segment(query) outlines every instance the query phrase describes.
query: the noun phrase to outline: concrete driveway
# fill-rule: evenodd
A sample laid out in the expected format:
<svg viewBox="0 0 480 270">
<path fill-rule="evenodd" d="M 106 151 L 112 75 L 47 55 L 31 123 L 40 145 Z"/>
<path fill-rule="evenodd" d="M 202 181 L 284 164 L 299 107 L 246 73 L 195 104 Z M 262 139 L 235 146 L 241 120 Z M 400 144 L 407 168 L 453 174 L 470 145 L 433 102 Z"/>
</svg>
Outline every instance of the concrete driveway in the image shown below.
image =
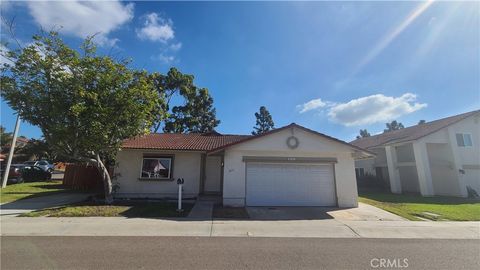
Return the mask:
<svg viewBox="0 0 480 270">
<path fill-rule="evenodd" d="M 347 208 L 343 209 L 339 208 L 319 207 L 247 207 L 247 212 L 252 220 L 319 220 L 334 219 L 340 221 L 402 221 L 406 219 L 368 204 L 359 203 L 358 208 Z"/>
</svg>

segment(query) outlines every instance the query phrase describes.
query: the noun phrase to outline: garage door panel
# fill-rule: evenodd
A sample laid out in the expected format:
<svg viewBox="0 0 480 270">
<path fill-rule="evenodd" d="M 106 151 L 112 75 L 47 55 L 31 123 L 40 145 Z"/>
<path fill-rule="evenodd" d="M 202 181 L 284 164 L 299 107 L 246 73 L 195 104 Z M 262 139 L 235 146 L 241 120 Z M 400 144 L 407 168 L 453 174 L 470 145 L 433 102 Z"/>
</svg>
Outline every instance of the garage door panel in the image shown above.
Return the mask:
<svg viewBox="0 0 480 270">
<path fill-rule="evenodd" d="M 333 165 L 307 164 L 291 164 L 247 163 L 247 171 L 246 175 L 247 181 L 247 205 L 254 206 L 332 206 L 336 204 L 333 171 Z"/>
</svg>

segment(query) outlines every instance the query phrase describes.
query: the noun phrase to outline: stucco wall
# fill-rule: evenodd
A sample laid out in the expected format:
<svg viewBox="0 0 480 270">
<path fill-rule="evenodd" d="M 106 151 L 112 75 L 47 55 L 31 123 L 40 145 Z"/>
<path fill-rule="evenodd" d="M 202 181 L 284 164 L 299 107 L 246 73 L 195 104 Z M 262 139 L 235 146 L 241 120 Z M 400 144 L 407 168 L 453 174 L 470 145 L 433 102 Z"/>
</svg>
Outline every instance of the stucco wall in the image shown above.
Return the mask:
<svg viewBox="0 0 480 270">
<path fill-rule="evenodd" d="M 375 176 L 377 175 L 376 167 L 387 167 L 387 163 L 386 152 L 384 147 L 379 148 L 368 149 L 376 154 L 375 158 L 356 160 L 355 163 L 355 168 L 364 168 L 365 172 Z M 388 181 L 388 178 L 383 177 L 383 179 Z M 382 177 L 381 175 L 378 177 Z"/>
<path fill-rule="evenodd" d="M 114 172 L 119 174 L 117 180 L 120 186 L 119 191 L 114 195 L 118 197 L 143 198 L 177 197 L 178 187 L 176 181 L 139 180 L 143 156 L 145 154 L 174 155 L 173 168 L 173 179 L 181 178 L 185 178 L 184 191 L 184 196 L 195 196 L 199 194 L 201 158 L 201 154 L 194 152 L 172 152 L 149 150 L 134 150 L 126 149 L 119 151 L 117 157 L 117 165 Z"/>
<path fill-rule="evenodd" d="M 428 143 L 426 145 L 429 158 L 429 163 L 432 176 L 432 182 L 434 190 L 434 195 L 439 195 L 460 196 L 459 183 L 458 184 L 457 172 L 454 165 L 453 156 L 450 146 L 448 144 Z"/>
<path fill-rule="evenodd" d="M 366 175 L 367 174 L 376 175 L 375 166 L 375 161 L 372 157 L 371 159 L 366 159 L 356 160 L 355 163 L 355 168 L 363 168 Z"/>
<path fill-rule="evenodd" d="M 413 148 L 413 146 L 410 142 L 409 144 L 405 144 L 400 146 L 396 146 L 397 162 L 401 163 L 402 162 L 414 162 L 415 160 Z"/>
<path fill-rule="evenodd" d="M 463 170 L 465 174 L 460 174 L 461 179 L 464 184 L 469 186 L 475 189 L 480 195 L 480 116 L 470 117 L 457 123 L 452 126 L 452 130 L 456 133 L 467 133 L 471 134 L 472 141 L 473 147 L 458 147 L 455 140 L 454 148 L 457 152 L 459 161 L 459 169 Z"/>
<path fill-rule="evenodd" d="M 402 192 L 410 192 L 419 193 L 420 191 L 416 166 L 403 166 L 398 169 L 401 181 Z"/>
<path fill-rule="evenodd" d="M 357 188 L 355 179 L 354 160 L 352 157 L 352 149 L 347 146 L 308 132 L 294 128 L 293 133 L 299 140 L 300 143 L 297 149 L 289 149 L 286 143 L 287 138 L 293 134 L 291 129 L 285 130 L 260 138 L 249 141 L 226 149 L 224 159 L 224 186 L 223 193 L 225 205 L 241 206 L 245 204 L 245 162 L 241 159 L 245 156 L 297 157 L 331 157 L 339 159 L 335 166 L 335 174 L 338 204 L 341 207 L 357 207 Z"/>
</svg>

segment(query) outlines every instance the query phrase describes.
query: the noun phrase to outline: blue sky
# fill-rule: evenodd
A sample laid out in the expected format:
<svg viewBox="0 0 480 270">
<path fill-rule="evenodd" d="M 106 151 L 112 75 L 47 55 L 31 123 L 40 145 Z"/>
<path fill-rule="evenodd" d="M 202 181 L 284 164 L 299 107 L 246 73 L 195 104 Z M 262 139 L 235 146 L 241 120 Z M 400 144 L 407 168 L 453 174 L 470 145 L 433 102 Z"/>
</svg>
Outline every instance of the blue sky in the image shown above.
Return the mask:
<svg viewBox="0 0 480 270">
<path fill-rule="evenodd" d="M 270 2 L 113 2 L 58 3 L 2 2 L 2 16 L 9 18 L 15 16 L 17 37 L 25 44 L 29 43 L 31 35 L 41 27 L 48 29 L 55 26 L 62 26 L 61 33 L 69 45 L 78 47 L 81 37 L 95 33 L 102 53 L 112 52 L 119 57 L 131 57 L 135 67 L 164 73 L 173 65 L 185 73 L 195 74 L 196 85 L 208 88 L 214 99 L 218 117 L 221 121 L 218 132 L 233 134 L 249 134 L 255 122 L 254 114 L 262 104 L 269 109 L 277 127 L 294 122 L 335 137 L 348 141 L 353 139 L 360 128 L 366 128 L 373 134 L 383 131 L 386 122 L 395 119 L 407 126 L 415 124 L 422 118 L 428 121 L 480 108 L 480 26 L 479 2 L 450 3 L 440 2 Z M 15 120 L 14 113 L 2 99 L 1 108 L 1 123 L 11 131 Z M 39 129 L 24 123 L 19 133 L 28 137 L 41 137 Z M 2 30 L 2 42 L 9 38 Z"/>
</svg>

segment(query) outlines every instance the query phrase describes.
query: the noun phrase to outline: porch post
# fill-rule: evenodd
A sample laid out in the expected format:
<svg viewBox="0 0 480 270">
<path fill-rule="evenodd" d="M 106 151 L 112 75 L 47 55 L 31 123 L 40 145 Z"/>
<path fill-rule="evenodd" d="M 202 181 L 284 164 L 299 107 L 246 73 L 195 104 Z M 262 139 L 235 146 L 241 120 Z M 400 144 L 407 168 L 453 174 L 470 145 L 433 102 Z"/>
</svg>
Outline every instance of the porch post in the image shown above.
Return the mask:
<svg viewBox="0 0 480 270">
<path fill-rule="evenodd" d="M 422 196 L 433 196 L 434 194 L 431 172 L 429 161 L 428 153 L 427 152 L 426 143 L 422 141 L 417 141 L 413 143 L 413 147 L 416 167 L 417 171 L 420 190 Z"/>
<path fill-rule="evenodd" d="M 206 174 L 206 169 L 205 171 L 206 163 L 206 155 L 207 154 L 203 153 L 201 155 L 200 173 L 200 182 L 199 191 L 199 195 L 203 195 L 204 193 L 205 182 Z"/>
<path fill-rule="evenodd" d="M 468 195 L 468 194 L 465 181 L 462 174 L 460 172 L 463 168 L 462 166 L 460 157 L 458 153 L 458 149 L 455 132 L 454 131 L 452 127 L 450 127 L 452 126 L 448 127 L 448 143 L 452 154 L 453 164 L 454 171 L 459 185 L 460 196 L 465 197 L 469 196 Z"/>
<path fill-rule="evenodd" d="M 385 147 L 387 162 L 389 177 L 391 191 L 392 193 L 396 193 L 398 194 L 402 192 L 400 178 L 397 166 L 397 158 L 396 151 L 394 146 L 387 146 Z"/>
</svg>

